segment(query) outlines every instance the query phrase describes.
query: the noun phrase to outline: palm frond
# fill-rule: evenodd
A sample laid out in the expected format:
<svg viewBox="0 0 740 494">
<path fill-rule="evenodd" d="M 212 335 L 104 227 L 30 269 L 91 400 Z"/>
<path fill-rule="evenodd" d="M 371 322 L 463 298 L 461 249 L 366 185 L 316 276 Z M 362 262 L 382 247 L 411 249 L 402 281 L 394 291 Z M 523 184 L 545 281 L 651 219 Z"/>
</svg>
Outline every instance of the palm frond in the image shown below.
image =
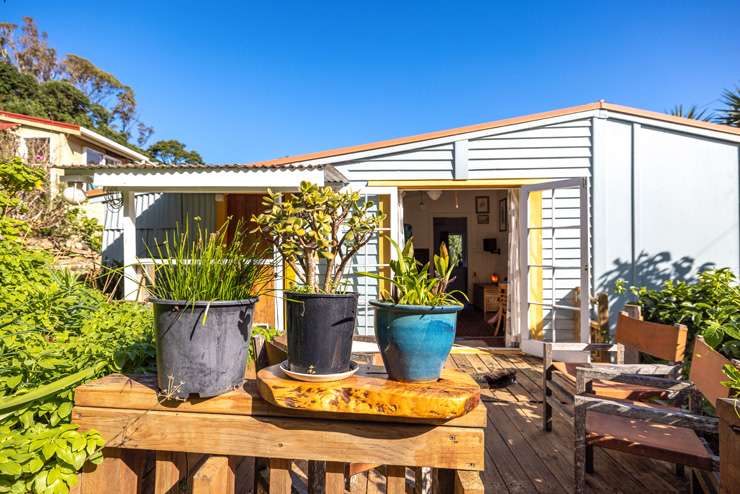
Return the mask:
<svg viewBox="0 0 740 494">
<path fill-rule="evenodd" d="M 681 104 L 677 104 L 666 113 L 674 116 L 708 122 L 712 122 L 716 120 L 716 117 L 714 113 L 705 108 L 700 108 L 696 105 L 685 106 Z"/>
</svg>

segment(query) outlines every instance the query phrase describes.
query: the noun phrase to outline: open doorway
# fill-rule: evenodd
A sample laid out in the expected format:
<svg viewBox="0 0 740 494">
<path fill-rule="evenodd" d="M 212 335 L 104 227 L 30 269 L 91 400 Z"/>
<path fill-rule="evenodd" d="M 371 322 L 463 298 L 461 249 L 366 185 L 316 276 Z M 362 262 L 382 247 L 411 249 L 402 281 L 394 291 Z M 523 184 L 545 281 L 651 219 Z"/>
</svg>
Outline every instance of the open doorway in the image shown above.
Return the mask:
<svg viewBox="0 0 740 494">
<path fill-rule="evenodd" d="M 458 315 L 457 342 L 478 346 L 505 346 L 506 320 L 505 294 L 508 283 L 509 260 L 508 189 L 464 190 L 405 190 L 403 198 L 403 224 L 405 238 L 414 237 L 415 257 L 422 262 L 427 262 L 438 250 L 443 240 L 459 258 L 450 290 L 460 290 L 468 296 L 465 309 Z"/>
</svg>

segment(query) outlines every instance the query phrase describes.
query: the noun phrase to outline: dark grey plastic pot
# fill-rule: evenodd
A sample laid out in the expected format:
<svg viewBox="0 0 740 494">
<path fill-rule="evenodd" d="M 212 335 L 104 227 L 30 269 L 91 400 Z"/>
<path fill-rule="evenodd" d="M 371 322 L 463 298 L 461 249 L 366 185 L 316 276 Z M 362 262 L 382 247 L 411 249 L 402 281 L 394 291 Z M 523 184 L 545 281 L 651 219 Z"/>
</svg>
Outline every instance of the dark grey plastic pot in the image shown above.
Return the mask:
<svg viewBox="0 0 740 494">
<path fill-rule="evenodd" d="M 193 303 L 152 298 L 155 320 L 157 360 L 157 380 L 161 392 L 174 398 L 183 399 L 194 393 L 202 397 L 216 396 L 233 389 L 242 383 L 248 358 L 254 306 L 258 298 L 233 301 L 198 302 Z"/>
<path fill-rule="evenodd" d="M 354 333 L 357 302 L 357 294 L 307 294 L 286 292 L 287 318 L 288 362 L 290 369 L 296 372 L 312 374 L 333 374 L 348 371 L 351 359 L 352 338 Z"/>
</svg>

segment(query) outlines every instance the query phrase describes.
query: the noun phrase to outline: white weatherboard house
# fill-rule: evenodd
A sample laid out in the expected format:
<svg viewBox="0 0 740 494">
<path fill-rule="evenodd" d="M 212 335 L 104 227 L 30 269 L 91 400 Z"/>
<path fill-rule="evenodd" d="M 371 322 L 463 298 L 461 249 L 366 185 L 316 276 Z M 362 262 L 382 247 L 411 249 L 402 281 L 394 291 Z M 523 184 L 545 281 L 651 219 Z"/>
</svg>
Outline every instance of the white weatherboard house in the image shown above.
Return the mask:
<svg viewBox="0 0 740 494">
<path fill-rule="evenodd" d="M 667 279 L 688 279 L 707 266 L 728 267 L 737 273 L 740 265 L 740 129 L 600 102 L 538 114 L 385 141 L 250 164 L 169 166 L 150 164 L 78 165 L 66 166 L 93 175 L 94 184 L 120 193 L 123 201 L 112 201 L 106 235 L 106 254 L 124 263 L 132 280 L 136 272 L 134 265 L 151 263 L 143 246 L 187 217 L 200 216 L 207 226 L 216 227 L 229 215 L 248 217 L 258 209 L 265 189 L 294 191 L 302 180 L 356 189 L 388 213 L 382 233 L 402 243 L 404 236 L 413 235 L 419 259 L 429 258 L 442 239 L 456 245 L 462 259 L 455 284 L 476 302 L 494 273 L 508 281 L 508 318 L 504 343 L 534 354 L 541 353 L 542 341 L 588 341 L 589 298 L 581 295 L 612 290 L 617 278 L 633 284 L 656 285 Z M 378 294 L 377 282 L 351 274 L 360 271 L 386 271 L 393 251 L 380 236 L 355 258 L 350 276 L 360 296 L 358 332 L 372 335 L 372 312 L 367 302 Z M 282 326 L 281 300 L 265 298 L 256 321 Z M 137 287 L 135 281 L 126 281 L 126 294 L 134 297 Z M 613 310 L 624 301 L 613 297 Z M 276 287 L 284 283 L 278 274 Z"/>
</svg>

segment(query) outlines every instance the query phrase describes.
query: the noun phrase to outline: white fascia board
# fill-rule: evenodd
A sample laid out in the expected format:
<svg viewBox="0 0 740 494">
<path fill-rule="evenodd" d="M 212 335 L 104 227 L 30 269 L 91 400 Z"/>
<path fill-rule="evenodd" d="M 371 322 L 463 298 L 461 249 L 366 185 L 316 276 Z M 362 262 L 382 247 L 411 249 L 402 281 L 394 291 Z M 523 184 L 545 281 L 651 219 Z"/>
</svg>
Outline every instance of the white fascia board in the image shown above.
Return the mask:
<svg viewBox="0 0 740 494">
<path fill-rule="evenodd" d="M 100 169 L 94 172 L 94 184 L 104 188 L 114 190 L 126 190 L 156 192 L 216 192 L 220 193 L 254 191 L 264 191 L 268 188 L 276 191 L 287 190 L 297 190 L 302 180 L 306 180 L 324 186 L 324 171 L 318 168 L 306 169 L 241 169 L 219 170 L 177 170 L 174 165 L 172 170 L 125 170 L 113 171 Z"/>
<path fill-rule="evenodd" d="M 659 128 L 681 133 L 692 134 L 713 139 L 736 143 L 740 143 L 740 135 L 733 134 L 680 124 L 622 113 L 612 110 L 602 110 L 606 113 L 601 117 L 613 120 L 640 124 L 646 127 L 650 127 Z"/>
<path fill-rule="evenodd" d="M 111 149 L 122 155 L 130 158 L 136 162 L 150 162 L 150 159 L 145 155 L 133 150 L 110 139 L 86 128 L 80 127 L 80 136 L 109 149 Z"/>
<path fill-rule="evenodd" d="M 389 154 L 393 154 L 423 148 L 453 143 L 458 141 L 503 134 L 545 126 L 594 117 L 598 110 L 587 110 L 587 111 L 547 118 L 499 127 L 458 134 L 385 147 L 323 158 L 295 162 L 294 165 L 306 164 L 317 165 L 343 163 Z"/>
</svg>

